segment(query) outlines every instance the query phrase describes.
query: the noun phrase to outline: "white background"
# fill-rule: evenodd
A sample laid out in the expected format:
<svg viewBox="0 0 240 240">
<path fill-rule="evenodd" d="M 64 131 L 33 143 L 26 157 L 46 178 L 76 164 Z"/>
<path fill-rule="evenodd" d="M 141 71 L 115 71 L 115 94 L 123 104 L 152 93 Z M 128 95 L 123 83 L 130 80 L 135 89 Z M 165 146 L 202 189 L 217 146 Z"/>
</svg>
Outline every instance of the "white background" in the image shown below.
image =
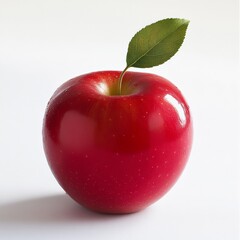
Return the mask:
<svg viewBox="0 0 240 240">
<path fill-rule="evenodd" d="M 156 0 L 123 0 L 119 1 L 105 0 L 98 1 L 64 0 L 0 0 L 0 239 L 136 239 L 220 240 L 239 240 L 239 206 L 238 202 L 239 146 L 239 76 L 237 72 L 238 62 L 238 2 L 234 0 L 170 0 L 166 1 Z M 66 196 L 55 180 L 49 169 L 42 149 L 41 128 L 44 111 L 47 103 L 54 90 L 65 81 L 75 76 L 88 72 L 100 70 L 122 70 L 125 66 L 125 59 L 128 43 L 133 35 L 144 26 L 166 17 L 183 17 L 191 20 L 185 42 L 177 55 L 164 65 L 150 69 L 134 70 L 155 73 L 167 78 L 180 88 L 190 105 L 194 121 L 194 143 L 192 153 L 184 173 L 171 191 L 156 203 L 144 211 L 135 214 L 118 216 L 99 215 L 85 210 Z"/>
</svg>

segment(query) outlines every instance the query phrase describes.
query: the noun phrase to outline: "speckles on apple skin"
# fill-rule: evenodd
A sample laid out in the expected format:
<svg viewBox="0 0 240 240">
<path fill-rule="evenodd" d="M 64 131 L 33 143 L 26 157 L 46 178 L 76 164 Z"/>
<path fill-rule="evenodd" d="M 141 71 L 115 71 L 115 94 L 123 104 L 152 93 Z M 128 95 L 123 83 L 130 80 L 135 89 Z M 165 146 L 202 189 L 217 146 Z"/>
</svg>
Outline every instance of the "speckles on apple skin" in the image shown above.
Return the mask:
<svg viewBox="0 0 240 240">
<path fill-rule="evenodd" d="M 106 164 L 103 166 L 105 169 L 109 168 L 109 165 Z"/>
<path fill-rule="evenodd" d="M 159 165 L 153 165 L 152 164 L 151 169 L 159 169 Z"/>
<path fill-rule="evenodd" d="M 141 169 L 139 169 L 137 170 L 138 176 L 141 176 Z"/>
<path fill-rule="evenodd" d="M 93 175 L 89 174 L 86 180 L 87 182 L 91 181 L 92 177 L 92 176 Z"/>
</svg>

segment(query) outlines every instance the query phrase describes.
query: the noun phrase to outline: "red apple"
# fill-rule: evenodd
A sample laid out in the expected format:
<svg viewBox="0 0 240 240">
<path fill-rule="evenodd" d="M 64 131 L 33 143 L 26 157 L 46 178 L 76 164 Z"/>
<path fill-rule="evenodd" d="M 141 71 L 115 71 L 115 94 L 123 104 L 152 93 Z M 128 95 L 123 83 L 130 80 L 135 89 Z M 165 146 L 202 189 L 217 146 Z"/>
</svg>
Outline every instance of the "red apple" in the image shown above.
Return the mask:
<svg viewBox="0 0 240 240">
<path fill-rule="evenodd" d="M 188 105 L 181 93 L 172 83 L 162 77 L 152 74 L 133 72 L 126 72 L 122 84 L 122 93 L 118 96 L 118 80 L 121 72 L 115 71 L 105 71 L 86 74 L 70 80 L 62 85 L 53 95 L 46 109 L 43 127 L 43 139 L 46 156 L 52 171 L 62 188 L 75 200 L 83 206 L 96 211 L 108 213 L 126 213 L 135 212 L 145 208 L 159 199 L 173 186 L 183 170 L 188 158 L 192 142 L 192 122 Z"/>
</svg>

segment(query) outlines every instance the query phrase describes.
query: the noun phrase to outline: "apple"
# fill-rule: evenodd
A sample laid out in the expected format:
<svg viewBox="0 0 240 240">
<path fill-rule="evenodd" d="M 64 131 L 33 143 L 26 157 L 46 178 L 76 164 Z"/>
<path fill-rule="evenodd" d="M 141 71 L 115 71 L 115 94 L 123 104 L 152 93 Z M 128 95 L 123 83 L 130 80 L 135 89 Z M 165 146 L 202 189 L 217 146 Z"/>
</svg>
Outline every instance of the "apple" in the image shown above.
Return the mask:
<svg viewBox="0 0 240 240">
<path fill-rule="evenodd" d="M 168 80 L 160 76 L 148 73 L 119 71 L 99 71 L 78 76 L 66 82 L 56 90 L 49 102 L 45 114 L 43 124 L 43 141 L 45 153 L 50 167 L 55 177 L 65 192 L 81 205 L 92 210 L 105 213 L 132 213 L 145 208 L 158 200 L 172 187 L 182 173 L 188 159 L 192 143 L 192 120 L 188 104 L 179 90 Z"/>
<path fill-rule="evenodd" d="M 48 105 L 44 122 L 43 133 L 45 150 L 49 164 L 57 180 L 64 190 L 74 199 L 82 205 L 96 211 L 112 213 L 127 213 L 139 211 L 156 201 L 168 191 L 179 177 L 186 163 L 190 151 L 192 139 L 192 122 L 188 105 L 181 93 L 172 83 L 157 75 L 134 72 L 126 72 L 123 84 L 123 90 L 121 95 L 115 95 L 117 82 L 121 72 L 115 71 L 103 71 L 86 74 L 75 78 L 63 84 L 53 95 Z"/>
</svg>

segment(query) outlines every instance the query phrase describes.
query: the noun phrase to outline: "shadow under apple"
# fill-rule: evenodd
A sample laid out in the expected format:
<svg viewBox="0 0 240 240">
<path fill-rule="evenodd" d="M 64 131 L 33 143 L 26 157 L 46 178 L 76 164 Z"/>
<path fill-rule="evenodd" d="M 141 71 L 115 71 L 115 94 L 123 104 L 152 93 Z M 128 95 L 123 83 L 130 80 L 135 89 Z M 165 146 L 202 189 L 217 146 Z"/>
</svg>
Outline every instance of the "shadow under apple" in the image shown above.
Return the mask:
<svg viewBox="0 0 240 240">
<path fill-rule="evenodd" d="M 131 215 L 108 215 L 96 213 L 88 210 L 79 205 L 72 200 L 68 195 L 64 194 L 58 194 L 60 195 L 46 196 L 36 198 L 28 199 L 0 205 L 0 223 L 6 224 L 29 224 L 33 223 L 44 224 L 66 222 L 77 222 L 86 223 L 92 221 L 98 222 L 99 221 L 105 221 L 127 217 Z"/>
</svg>

